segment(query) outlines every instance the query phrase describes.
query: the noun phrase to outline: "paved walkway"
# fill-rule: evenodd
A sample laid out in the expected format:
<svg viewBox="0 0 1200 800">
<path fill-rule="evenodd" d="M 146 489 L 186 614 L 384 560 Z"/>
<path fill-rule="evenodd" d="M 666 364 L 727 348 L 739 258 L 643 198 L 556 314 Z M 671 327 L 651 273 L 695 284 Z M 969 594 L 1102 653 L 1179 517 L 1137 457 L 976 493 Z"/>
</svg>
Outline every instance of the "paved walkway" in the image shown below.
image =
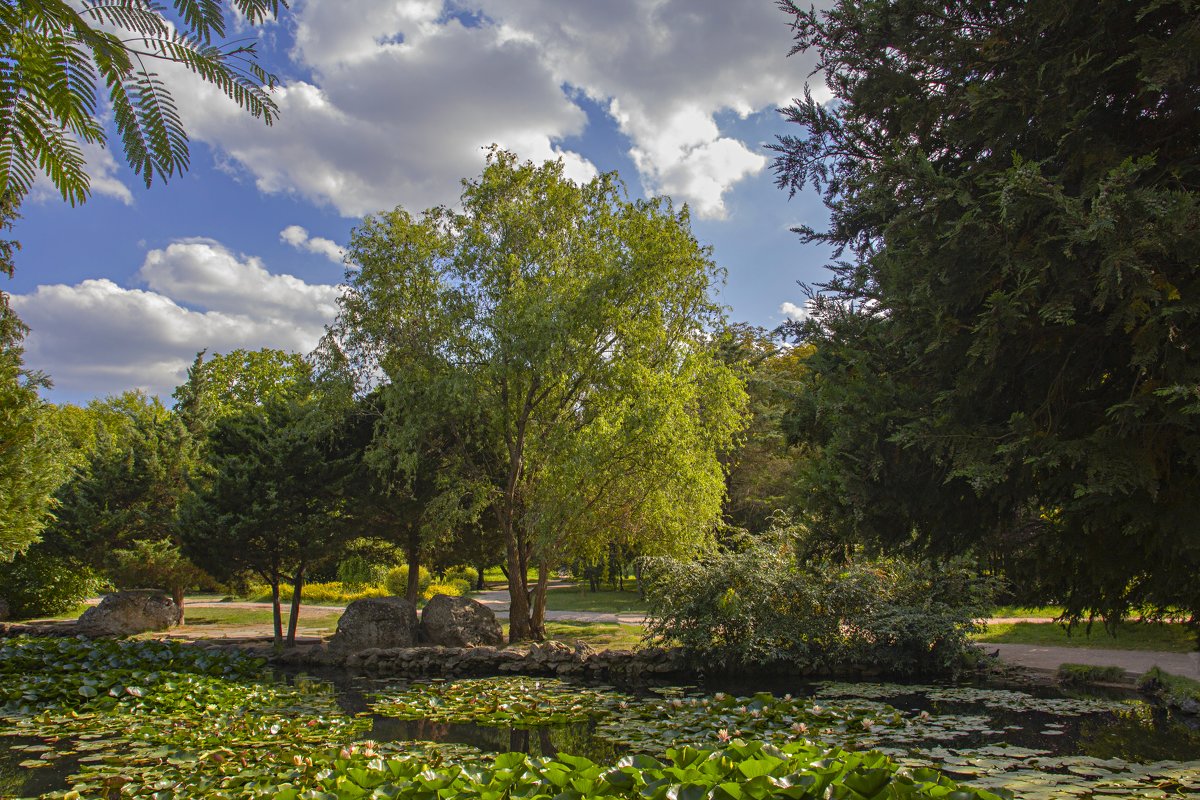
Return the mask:
<svg viewBox="0 0 1200 800">
<path fill-rule="evenodd" d="M 1062 663 L 1071 663 L 1120 667 L 1130 676 L 1139 676 L 1155 666 L 1173 674 L 1200 680 L 1200 653 L 1175 653 L 1159 651 L 1122 650 L 984 643 L 979 646 L 987 653 L 998 653 L 1002 661 L 1031 669 L 1055 672 Z"/>
</svg>

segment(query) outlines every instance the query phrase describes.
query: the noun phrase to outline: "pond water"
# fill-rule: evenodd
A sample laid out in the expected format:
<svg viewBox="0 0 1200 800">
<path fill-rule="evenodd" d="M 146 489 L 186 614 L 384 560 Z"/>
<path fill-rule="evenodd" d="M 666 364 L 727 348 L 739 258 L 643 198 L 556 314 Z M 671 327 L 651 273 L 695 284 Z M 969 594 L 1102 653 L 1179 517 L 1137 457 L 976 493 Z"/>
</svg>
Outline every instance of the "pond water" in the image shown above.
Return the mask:
<svg viewBox="0 0 1200 800">
<path fill-rule="evenodd" d="M 449 762 L 485 761 L 492 754 L 515 751 L 544 756 L 571 754 L 609 765 L 627 753 L 661 754 L 666 748 L 687 745 L 713 747 L 741 739 L 776 743 L 806 739 L 832 746 L 880 750 L 908 767 L 934 766 L 971 785 L 1007 789 L 1020 798 L 1200 797 L 1200 732 L 1190 723 L 1125 692 L 1065 692 L 977 685 L 767 682 L 750 685 L 605 687 L 523 678 L 414 682 L 333 674 L 277 674 L 269 681 L 171 677 L 125 671 L 117 684 L 102 678 L 96 684 L 113 698 L 110 714 L 19 712 L 11 698 L 0 727 L 0 797 L 36 797 L 73 787 L 96 796 L 119 792 L 139 769 L 161 774 L 164 787 L 178 774 L 215 762 L 225 770 L 234 758 L 255 765 L 259 747 L 290 754 L 370 739 L 380 754 L 412 752 L 418 746 Z M 140 715 L 122 716 L 131 694 Z M 157 716 L 149 697 L 166 697 Z M 130 684 L 132 676 L 159 693 Z M 20 697 L 40 697 L 36 688 Z"/>
</svg>

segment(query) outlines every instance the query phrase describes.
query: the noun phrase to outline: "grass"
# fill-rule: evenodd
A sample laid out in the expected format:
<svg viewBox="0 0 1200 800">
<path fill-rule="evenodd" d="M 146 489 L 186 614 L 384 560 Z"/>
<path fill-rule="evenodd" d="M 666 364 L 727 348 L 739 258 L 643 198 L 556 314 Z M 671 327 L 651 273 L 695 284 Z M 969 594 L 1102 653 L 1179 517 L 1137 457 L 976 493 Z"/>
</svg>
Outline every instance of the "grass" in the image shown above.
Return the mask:
<svg viewBox="0 0 1200 800">
<path fill-rule="evenodd" d="M 1140 690 L 1162 696 L 1174 705 L 1178 705 L 1187 699 L 1200 701 L 1200 682 L 1184 676 L 1180 676 L 1165 672 L 1155 665 L 1146 673 L 1139 678 L 1137 685 Z"/>
<path fill-rule="evenodd" d="M 1117 666 L 1104 666 L 1069 663 L 1063 663 L 1058 667 L 1057 676 L 1061 683 L 1072 685 L 1088 685 L 1100 683 L 1122 683 L 1125 679 L 1125 670 Z"/>
<path fill-rule="evenodd" d="M 1119 624 L 1114 637 L 1099 623 L 1093 625 L 1090 634 L 1084 625 L 1075 626 L 1070 633 L 1060 624 L 1048 623 L 1006 623 L 989 625 L 985 632 L 972 636 L 976 641 L 987 643 L 1006 643 L 1047 646 L 1126 650 L 1143 650 L 1186 653 L 1197 649 L 1196 638 L 1180 623 L 1146 623 L 1130 622 Z"/>
<path fill-rule="evenodd" d="M 642 645 L 643 627 L 636 625 L 620 625 L 613 623 L 596 623 L 569 621 L 547 621 L 546 626 L 547 638 L 570 644 L 582 642 L 596 649 L 636 649 Z M 507 623 L 504 631 L 507 639 Z"/>
<path fill-rule="evenodd" d="M 585 583 L 574 587 L 558 587 L 549 589 L 547 593 L 547 609 L 558 611 L 575 611 L 621 613 L 645 613 L 647 609 L 646 603 L 641 599 L 636 591 L 615 591 L 606 589 L 596 592 L 589 592 Z"/>
<path fill-rule="evenodd" d="M 1056 618 L 1062 614 L 1064 610 L 1062 606 L 1028 606 L 1006 605 L 996 607 L 990 616 L 997 618 L 1009 618 L 1032 617 L 1051 619 Z"/>
</svg>

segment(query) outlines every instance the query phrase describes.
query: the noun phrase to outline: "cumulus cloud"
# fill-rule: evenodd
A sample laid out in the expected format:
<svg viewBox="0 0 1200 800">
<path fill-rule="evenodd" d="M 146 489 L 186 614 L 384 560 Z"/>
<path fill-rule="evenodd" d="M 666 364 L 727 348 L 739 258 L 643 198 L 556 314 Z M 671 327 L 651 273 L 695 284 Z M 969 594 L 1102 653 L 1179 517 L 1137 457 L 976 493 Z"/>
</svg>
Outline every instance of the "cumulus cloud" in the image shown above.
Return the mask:
<svg viewBox="0 0 1200 800">
<path fill-rule="evenodd" d="M 294 248 L 322 255 L 334 263 L 342 264 L 345 250 L 332 240 L 321 237 L 310 237 L 306 229 L 298 225 L 292 225 L 287 227 L 280 232 L 280 239 Z"/>
<path fill-rule="evenodd" d="M 794 322 L 803 322 L 812 316 L 812 300 L 806 300 L 803 306 L 799 306 L 791 302 L 783 302 L 779 308 L 779 312 L 788 320 Z"/>
<path fill-rule="evenodd" d="M 287 81 L 275 94 L 283 116 L 271 129 L 241 113 L 211 87 L 180 75 L 179 105 L 191 136 L 212 143 L 225 158 L 250 174 L 261 192 L 293 192 L 352 217 L 402 204 L 413 210 L 456 200 L 459 178 L 479 173 L 485 147 L 494 142 L 532 160 L 562 157 L 572 178 L 587 179 L 596 173 L 593 164 L 561 143 L 583 132 L 588 119 L 579 102 L 581 93 L 608 111 L 629 141 L 629 151 L 646 189 L 692 203 L 702 217 L 725 216 L 725 195 L 737 182 L 762 171 L 767 161 L 756 142 L 745 142 L 721 129 L 720 120 L 773 109 L 798 92 L 808 68 L 798 60 L 784 61 L 791 42 L 786 18 L 772 3 L 730 3 L 725 0 L 614 0 L 600 4 L 557 0 L 359 0 L 352 15 L 340 0 L 310 0 L 296 9 L 293 62 L 306 79 Z"/>
<path fill-rule="evenodd" d="M 134 201 L 132 192 L 117 176 L 118 164 L 111 151 L 96 143 L 78 143 L 86 163 L 86 171 L 89 177 L 91 193 L 95 195 L 111 197 L 126 205 L 132 205 Z M 45 175 L 39 175 L 35 181 L 30 197 L 37 202 L 43 202 L 62 199 L 59 191 Z"/>
<path fill-rule="evenodd" d="M 214 240 L 192 238 L 148 253 L 138 274 L 148 289 L 125 288 L 108 279 L 89 279 L 75 285 L 41 285 L 31 294 L 13 296 L 13 304 L 32 331 L 26 341 L 27 363 L 50 374 L 59 390 L 88 396 L 115 393 L 136 387 L 167 397 L 184 378 L 187 367 L 201 348 L 213 352 L 270 347 L 308 353 L 315 345 L 336 312 L 337 286 L 311 285 L 289 275 L 271 274 L 258 259 L 235 254 Z"/>
</svg>

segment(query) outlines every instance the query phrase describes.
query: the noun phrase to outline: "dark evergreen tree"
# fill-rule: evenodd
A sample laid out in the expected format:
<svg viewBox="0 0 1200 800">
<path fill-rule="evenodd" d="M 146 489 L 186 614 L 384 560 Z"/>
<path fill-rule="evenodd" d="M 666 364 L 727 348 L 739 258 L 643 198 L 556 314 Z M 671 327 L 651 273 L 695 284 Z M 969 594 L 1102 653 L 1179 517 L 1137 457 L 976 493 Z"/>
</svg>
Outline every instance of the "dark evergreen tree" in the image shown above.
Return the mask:
<svg viewBox="0 0 1200 800">
<path fill-rule="evenodd" d="M 1192 0 L 968 0 L 959 3 L 907 0 L 900 2 L 840 2 L 826 12 L 779 4 L 794 20 L 797 51 L 815 50 L 832 100 L 820 104 L 809 92 L 784 113 L 805 132 L 777 141 L 778 184 L 792 192 L 810 184 L 823 191 L 832 218 L 828 231 L 801 230 L 805 239 L 834 245 L 838 260 L 827 283 L 814 289 L 815 318 L 793 332 L 817 346 L 807 387 L 791 416 L 794 435 L 820 449 L 806 469 L 813 519 L 848 537 L 950 552 L 973 548 L 1022 555 L 1019 571 L 1075 616 L 1096 612 L 1115 618 L 1134 605 L 1200 611 L 1200 529 L 1194 520 L 1200 490 L 1200 21 L 1200 5 Z"/>
</svg>

